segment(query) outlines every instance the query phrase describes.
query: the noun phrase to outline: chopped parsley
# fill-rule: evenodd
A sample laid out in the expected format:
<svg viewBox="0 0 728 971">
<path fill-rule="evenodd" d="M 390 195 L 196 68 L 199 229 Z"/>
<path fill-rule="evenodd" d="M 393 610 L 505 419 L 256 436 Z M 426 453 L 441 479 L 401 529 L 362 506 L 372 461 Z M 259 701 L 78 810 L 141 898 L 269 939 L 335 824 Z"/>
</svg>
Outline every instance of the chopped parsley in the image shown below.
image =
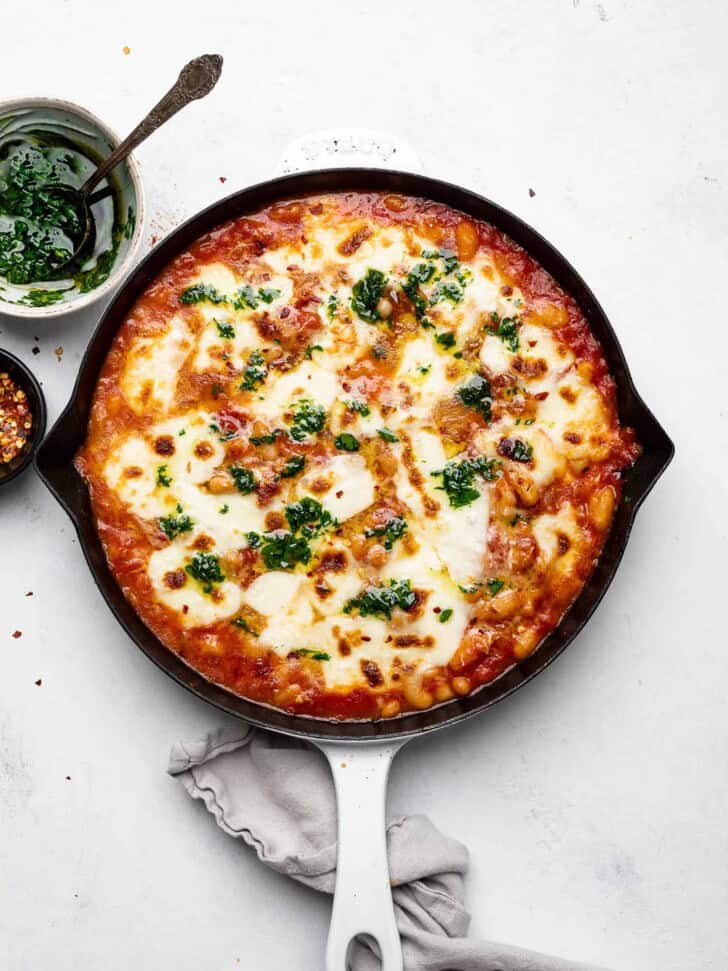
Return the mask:
<svg viewBox="0 0 728 971">
<path fill-rule="evenodd" d="M 395 542 L 402 537 L 408 528 L 407 522 L 400 517 L 392 517 L 388 522 L 383 525 L 366 529 L 364 534 L 366 538 L 377 537 L 384 537 L 384 550 L 391 551 Z"/>
<path fill-rule="evenodd" d="M 208 594 L 212 592 L 213 584 L 225 581 L 225 576 L 222 572 L 220 566 L 218 556 L 211 553 L 204 553 L 198 552 L 193 557 L 192 562 L 185 567 L 185 571 L 202 585 L 203 592 Z"/>
<path fill-rule="evenodd" d="M 435 268 L 432 264 L 424 263 L 418 263 L 409 271 L 407 283 L 424 284 L 430 281 L 435 272 Z"/>
<path fill-rule="evenodd" d="M 227 514 L 229 511 L 229 506 L 228 504 L 224 504 L 219 510 L 219 514 Z"/>
<path fill-rule="evenodd" d="M 323 349 L 321 345 L 308 345 L 305 350 L 304 356 L 308 360 L 312 360 L 314 350 L 323 352 Z"/>
<path fill-rule="evenodd" d="M 252 629 L 249 625 L 245 618 L 241 617 L 237 617 L 230 622 L 232 626 L 238 627 L 255 638 L 259 637 L 259 633 Z"/>
<path fill-rule="evenodd" d="M 285 515 L 292 533 L 300 532 L 308 541 L 318 535 L 327 527 L 335 525 L 336 521 L 326 509 L 316 500 L 311 497 L 304 497 L 300 501 L 289 504 L 285 507 Z"/>
<path fill-rule="evenodd" d="M 300 455 L 290 457 L 287 461 L 286 464 L 279 474 L 279 478 L 293 478 L 304 469 L 305 463 L 305 456 Z"/>
<path fill-rule="evenodd" d="M 475 374 L 462 386 L 456 392 L 458 399 L 466 406 L 478 412 L 488 421 L 491 416 L 492 396 L 490 383 L 479 374 Z"/>
<path fill-rule="evenodd" d="M 359 450 L 360 446 L 359 440 L 352 433 L 342 433 L 336 437 L 334 444 L 337 449 L 349 452 L 355 452 Z"/>
<path fill-rule="evenodd" d="M 370 415 L 370 409 L 367 403 L 359 400 L 350 400 L 345 402 L 345 405 L 348 410 L 366 417 Z"/>
<path fill-rule="evenodd" d="M 325 422 L 325 412 L 324 408 L 308 399 L 302 399 L 292 405 L 293 418 L 289 434 L 292 439 L 299 442 L 311 434 L 316 434 L 323 429 Z"/>
<path fill-rule="evenodd" d="M 417 595 L 411 588 L 409 580 L 393 580 L 389 580 L 389 586 L 370 586 L 358 597 L 348 600 L 343 609 L 348 614 L 356 610 L 361 617 L 376 616 L 391 619 L 393 610 L 399 608 L 404 611 L 411 610 L 417 601 Z"/>
<path fill-rule="evenodd" d="M 520 322 L 518 318 L 499 318 L 498 314 L 494 312 L 490 315 L 494 326 L 491 332 L 500 338 L 509 350 L 514 353 L 519 350 L 520 344 L 518 330 Z"/>
<path fill-rule="evenodd" d="M 174 539 L 179 534 L 191 531 L 194 525 L 189 515 L 182 513 L 182 506 L 177 504 L 176 511 L 177 515 L 170 515 L 165 517 L 161 517 L 159 521 L 160 527 L 170 541 Z"/>
<path fill-rule="evenodd" d="M 203 302 L 209 302 L 215 304 L 223 304 L 227 302 L 227 298 L 217 290 L 214 286 L 208 284 L 200 283 L 186 288 L 180 296 L 179 299 L 182 304 L 191 305 Z"/>
<path fill-rule="evenodd" d="M 487 589 L 491 597 L 496 596 L 504 586 L 505 581 L 497 578 L 491 578 L 486 584 Z"/>
<path fill-rule="evenodd" d="M 243 380 L 240 386 L 241 390 L 253 391 L 265 381 L 268 373 L 264 356 L 260 351 L 256 350 L 251 353 L 246 366 L 243 372 Z"/>
<path fill-rule="evenodd" d="M 492 481 L 497 478 L 497 460 L 479 456 L 461 462 L 449 461 L 442 470 L 432 472 L 431 476 L 442 476 L 442 485 L 436 488 L 446 492 L 451 507 L 458 508 L 468 505 L 480 497 L 480 493 L 473 485 L 476 475 L 480 475 L 487 481 Z"/>
<path fill-rule="evenodd" d="M 168 487 L 172 484 L 172 479 L 168 472 L 168 468 L 166 464 L 164 464 L 157 467 L 156 472 L 156 482 L 157 486 Z"/>
<path fill-rule="evenodd" d="M 277 531 L 257 538 L 264 564 L 268 570 L 293 569 L 297 563 L 308 564 L 311 557 L 311 549 L 305 537 L 297 537 L 287 531 Z"/>
<path fill-rule="evenodd" d="M 377 430 L 378 436 L 384 440 L 391 443 L 395 443 L 399 441 L 397 435 L 389 429 L 385 427 Z"/>
<path fill-rule="evenodd" d="M 331 294 L 328 298 L 326 308 L 327 316 L 329 320 L 333 320 L 337 313 L 339 305 L 338 299 L 335 294 Z"/>
<path fill-rule="evenodd" d="M 258 306 L 259 300 L 255 293 L 255 289 L 250 285 L 244 285 L 238 289 L 232 305 L 238 310 L 247 309 L 255 310 Z"/>
<path fill-rule="evenodd" d="M 214 323 L 215 323 L 220 337 L 224 339 L 233 339 L 235 336 L 235 331 L 232 325 L 228 323 L 222 323 L 215 318 Z"/>
<path fill-rule="evenodd" d="M 291 654 L 297 657 L 303 657 L 318 661 L 329 661 L 331 658 L 329 654 L 323 651 L 305 648 L 298 648 L 289 653 L 289 657 Z"/>
<path fill-rule="evenodd" d="M 455 346 L 456 340 L 455 336 L 452 332 L 447 331 L 438 333 L 435 336 L 436 342 L 445 349 L 450 349 Z"/>
<path fill-rule="evenodd" d="M 267 570 L 292 569 L 299 563 L 308 564 L 312 554 L 309 541 L 319 535 L 324 529 L 337 524 L 335 519 L 318 501 L 310 497 L 305 497 L 298 502 L 286 505 L 285 513 L 290 530 L 278 530 L 261 535 L 254 532 L 248 532 L 245 537 L 250 548 L 259 549 Z"/>
<path fill-rule="evenodd" d="M 281 296 L 282 291 L 280 289 L 263 287 L 258 289 L 258 296 L 261 301 L 266 304 L 271 304 L 276 299 Z"/>
<path fill-rule="evenodd" d="M 236 488 L 241 494 L 246 495 L 254 491 L 257 483 L 254 473 L 250 469 L 240 466 L 230 466 L 228 470 L 234 481 Z"/>
<path fill-rule="evenodd" d="M 355 283 L 352 289 L 351 308 L 363 320 L 374 323 L 381 319 L 377 306 L 383 295 L 387 280 L 385 275 L 382 271 L 369 268 L 362 279 Z"/>
<path fill-rule="evenodd" d="M 533 456 L 533 449 L 531 445 L 518 438 L 509 437 L 501 439 L 497 447 L 497 450 L 499 454 L 514 461 L 522 463 L 527 463 L 531 461 Z"/>
<path fill-rule="evenodd" d="M 423 250 L 421 255 L 424 259 L 433 260 L 443 259 L 443 265 L 444 275 L 447 276 L 458 270 L 457 278 L 463 283 L 465 282 L 464 275 L 467 271 L 463 270 L 454 251 L 446 249 L 438 250 Z"/>
<path fill-rule="evenodd" d="M 429 322 L 426 318 L 427 302 L 419 288 L 421 283 L 429 280 L 433 273 L 429 273 L 426 277 L 420 267 L 423 267 L 434 272 L 434 267 L 423 264 L 418 264 L 410 272 L 405 280 L 401 285 L 403 290 L 410 302 L 416 317 L 424 325 L 429 326 Z"/>
<path fill-rule="evenodd" d="M 438 619 L 441 624 L 449 621 L 453 614 L 453 608 L 447 608 L 441 611 L 438 616 Z"/>
<path fill-rule="evenodd" d="M 431 307 L 442 301 L 447 300 L 454 304 L 458 304 L 463 301 L 464 293 L 462 286 L 453 281 L 441 281 L 436 286 L 432 292 L 429 302 Z"/>
<path fill-rule="evenodd" d="M 278 436 L 285 434 L 280 430 L 274 430 L 273 432 L 259 436 L 251 436 L 250 441 L 255 447 L 267 444 L 273 444 Z"/>
</svg>

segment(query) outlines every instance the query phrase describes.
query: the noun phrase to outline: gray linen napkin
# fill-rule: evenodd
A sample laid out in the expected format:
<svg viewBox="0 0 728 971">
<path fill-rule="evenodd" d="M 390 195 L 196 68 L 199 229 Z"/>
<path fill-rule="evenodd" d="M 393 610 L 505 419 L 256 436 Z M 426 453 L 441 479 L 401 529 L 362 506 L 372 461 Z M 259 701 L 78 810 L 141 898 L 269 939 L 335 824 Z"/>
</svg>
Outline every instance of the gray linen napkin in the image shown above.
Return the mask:
<svg viewBox="0 0 728 971">
<path fill-rule="evenodd" d="M 173 745 L 168 772 L 178 777 L 192 798 L 201 799 L 227 834 L 244 840 L 265 864 L 316 890 L 333 894 L 336 862 L 336 816 L 334 786 L 327 763 L 318 751 L 300 741 L 242 725 L 219 729 L 198 740 Z M 462 844 L 440 833 L 424 815 L 393 818 L 388 825 L 388 847 L 391 879 L 406 971 L 600 971 L 593 966 L 563 960 L 500 944 L 466 938 L 470 917 L 464 906 L 464 875 L 468 867 L 468 851 Z M 351 953 L 352 971 L 380 971 L 382 963 L 366 943 L 356 943 Z"/>
</svg>

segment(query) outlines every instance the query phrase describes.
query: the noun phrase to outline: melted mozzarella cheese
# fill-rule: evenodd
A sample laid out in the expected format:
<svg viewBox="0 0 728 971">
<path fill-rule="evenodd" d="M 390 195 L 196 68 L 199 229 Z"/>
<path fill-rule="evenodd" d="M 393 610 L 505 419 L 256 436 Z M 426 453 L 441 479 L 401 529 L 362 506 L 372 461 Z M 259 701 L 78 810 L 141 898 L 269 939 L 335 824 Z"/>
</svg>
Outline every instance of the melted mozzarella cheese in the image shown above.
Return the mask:
<svg viewBox="0 0 728 971">
<path fill-rule="evenodd" d="M 185 555 L 178 545 L 174 544 L 155 552 L 150 557 L 147 570 L 157 600 L 165 606 L 174 610 L 184 627 L 197 627 L 209 625 L 232 616 L 239 608 L 242 602 L 242 591 L 237 583 L 226 581 L 215 585 L 214 595 L 206 594 L 201 585 L 187 574 L 184 586 L 172 589 L 165 581 L 166 575 L 183 569 L 192 560 L 192 555 Z"/>
<path fill-rule="evenodd" d="M 547 398 L 538 404 L 538 422 L 557 450 L 573 461 L 603 458 L 609 449 L 610 439 L 609 415 L 603 399 L 596 389 L 582 380 L 573 369 L 558 381 L 550 381 Z"/>
<path fill-rule="evenodd" d="M 110 489 L 116 493 L 121 500 L 129 505 L 134 514 L 145 519 L 166 515 L 175 507 L 168 490 L 157 485 L 157 466 L 161 463 L 147 442 L 142 437 L 130 436 L 116 448 L 104 466 L 103 476 Z"/>
<path fill-rule="evenodd" d="M 397 474 L 397 489 L 399 497 L 416 513 L 419 531 L 429 540 L 439 559 L 455 583 L 467 585 L 481 578 L 485 564 L 489 515 L 488 485 L 481 482 L 473 484 L 481 493 L 479 498 L 470 504 L 457 508 L 451 507 L 445 493 L 436 487 L 440 480 L 432 475 L 443 468 L 447 461 L 442 442 L 434 433 L 422 431 L 411 436 L 415 467 L 422 474 L 423 482 L 419 489 L 413 485 L 402 463 Z M 439 507 L 434 517 L 428 516 L 425 508 L 424 495 L 436 501 Z"/>
<path fill-rule="evenodd" d="M 301 480 L 299 488 L 300 495 L 316 492 L 324 506 L 338 522 L 342 522 L 361 512 L 372 504 L 375 498 L 375 481 L 363 458 L 357 454 L 343 454 L 334 456 L 324 463 L 313 467 Z M 312 489 L 314 483 L 326 484 L 328 488 L 324 493 L 320 488 Z"/>
<path fill-rule="evenodd" d="M 271 615 L 285 610 L 298 593 L 305 579 L 303 575 L 281 571 L 271 571 L 257 577 L 245 592 L 244 599 L 254 610 L 263 615 Z"/>
<path fill-rule="evenodd" d="M 314 361 L 305 361 L 296 368 L 266 383 L 264 392 L 260 391 L 256 397 L 255 409 L 257 414 L 271 421 L 280 420 L 283 414 L 294 402 L 304 399 L 313 401 L 328 410 L 341 392 L 337 376 L 321 367 Z"/>
<path fill-rule="evenodd" d="M 175 394 L 179 370 L 193 347 L 193 340 L 183 319 L 177 315 L 171 320 L 167 329 L 164 333 L 137 341 L 130 353 L 121 380 L 121 387 L 128 402 L 137 413 L 144 414 L 156 411 L 165 413 L 171 405 Z"/>
<path fill-rule="evenodd" d="M 570 569 L 577 555 L 581 539 L 580 530 L 573 507 L 568 503 L 564 503 L 555 514 L 543 514 L 533 520 L 532 526 L 539 548 L 539 556 L 541 564 L 563 574 Z"/>
</svg>

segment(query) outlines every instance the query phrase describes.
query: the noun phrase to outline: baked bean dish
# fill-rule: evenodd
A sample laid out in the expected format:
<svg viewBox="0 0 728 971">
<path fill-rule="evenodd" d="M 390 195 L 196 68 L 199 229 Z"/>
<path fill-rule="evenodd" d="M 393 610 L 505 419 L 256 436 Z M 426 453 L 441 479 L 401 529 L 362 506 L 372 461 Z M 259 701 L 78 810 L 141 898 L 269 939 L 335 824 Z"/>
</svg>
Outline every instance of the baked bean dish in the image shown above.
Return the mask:
<svg viewBox="0 0 728 971">
<path fill-rule="evenodd" d="M 601 350 L 576 303 L 526 252 L 494 227 L 422 198 L 350 192 L 288 200 L 221 226 L 178 256 L 141 296 L 113 341 L 96 389 L 86 443 L 75 461 L 90 490 L 97 528 L 112 570 L 130 603 L 158 638 L 204 676 L 237 694 L 296 713 L 344 719 L 389 718 L 469 693 L 529 655 L 558 623 L 594 569 L 620 497 L 620 475 L 640 453 L 633 433 L 618 422 L 613 382 Z"/>
</svg>

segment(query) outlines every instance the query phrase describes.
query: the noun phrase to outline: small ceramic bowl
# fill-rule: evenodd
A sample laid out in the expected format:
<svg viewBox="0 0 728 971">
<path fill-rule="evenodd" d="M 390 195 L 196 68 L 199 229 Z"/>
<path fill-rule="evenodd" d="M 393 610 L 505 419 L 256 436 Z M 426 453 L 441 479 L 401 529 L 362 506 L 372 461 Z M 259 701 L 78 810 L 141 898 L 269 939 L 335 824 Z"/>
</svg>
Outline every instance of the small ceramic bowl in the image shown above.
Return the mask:
<svg viewBox="0 0 728 971">
<path fill-rule="evenodd" d="M 69 285 L 70 280 L 55 288 L 53 284 L 31 284 L 24 286 L 10 284 L 0 274 L 0 314 L 34 319 L 56 317 L 87 306 L 112 290 L 133 264 L 142 241 L 145 213 L 144 192 L 138 166 L 133 157 L 128 157 L 113 170 L 110 177 L 114 185 L 118 202 L 117 220 L 123 228 L 119 235 L 118 245 L 108 277 L 96 287 L 84 293 L 73 286 L 62 299 L 40 305 L 36 294 L 39 289 L 57 290 Z M 16 134 L 40 130 L 67 139 L 94 159 L 104 159 L 120 141 L 115 133 L 89 111 L 71 102 L 44 98 L 27 98 L 0 102 L 0 150 Z M 28 297 L 32 289 L 34 297 Z"/>
<path fill-rule="evenodd" d="M 0 487 L 18 476 L 30 463 L 44 436 L 46 425 L 46 408 L 44 396 L 39 383 L 27 366 L 18 358 L 6 351 L 0 349 L 0 373 L 7 373 L 17 386 L 25 392 L 31 410 L 33 422 L 30 436 L 25 446 L 19 455 L 9 463 L 0 463 Z"/>
</svg>

